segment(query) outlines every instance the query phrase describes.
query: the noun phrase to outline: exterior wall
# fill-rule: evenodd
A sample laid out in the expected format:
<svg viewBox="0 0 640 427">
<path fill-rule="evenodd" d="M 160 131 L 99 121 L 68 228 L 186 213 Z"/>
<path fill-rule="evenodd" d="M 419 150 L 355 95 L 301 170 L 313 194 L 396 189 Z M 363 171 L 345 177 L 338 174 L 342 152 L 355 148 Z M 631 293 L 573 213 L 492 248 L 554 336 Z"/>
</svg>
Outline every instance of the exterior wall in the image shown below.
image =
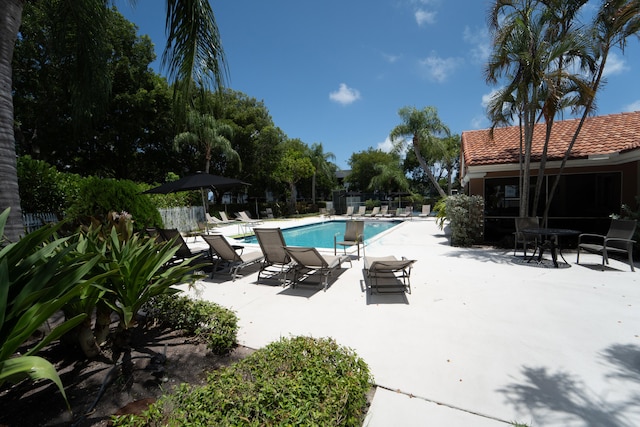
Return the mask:
<svg viewBox="0 0 640 427">
<path fill-rule="evenodd" d="M 578 174 L 609 173 L 620 173 L 620 203 L 636 208 L 636 197 L 640 195 L 640 161 L 635 161 L 617 165 L 602 165 L 565 168 L 563 176 L 568 176 Z M 585 232 L 595 232 L 602 233 L 606 232 L 610 221 L 608 217 L 609 213 L 595 215 L 585 212 L 584 216 L 580 217 L 562 215 L 558 217 L 550 216 L 548 225 L 554 227 L 573 228 Z M 513 216 L 508 216 L 487 212 L 485 223 L 486 237 L 488 241 L 496 241 L 509 234 L 515 229 Z M 519 178 L 519 170 L 508 170 L 504 171 L 487 172 L 483 178 L 474 178 L 470 179 L 466 190 L 469 195 L 481 195 L 486 201 L 485 186 L 486 180 L 501 178 Z M 558 172 L 558 168 L 548 168 L 545 172 L 545 176 L 550 177 L 551 183 Z M 537 165 L 532 165 L 532 177 L 537 176 Z M 557 193 L 554 197 L 558 197 Z"/>
<path fill-rule="evenodd" d="M 622 203 L 632 206 L 636 204 L 636 197 L 640 195 L 640 162 L 632 162 L 618 165 L 569 168 L 565 168 L 563 175 L 591 173 L 618 172 L 622 172 Z M 519 176 L 519 171 L 514 170 L 512 171 L 507 171 L 487 172 L 484 178 L 470 179 L 468 186 L 468 195 L 480 195 L 484 197 L 484 180 L 494 178 L 506 178 Z M 544 175 L 553 177 L 558 173 L 558 168 L 547 168 Z M 537 176 L 537 164 L 536 168 L 532 168 L 531 175 L 533 177 Z"/>
</svg>

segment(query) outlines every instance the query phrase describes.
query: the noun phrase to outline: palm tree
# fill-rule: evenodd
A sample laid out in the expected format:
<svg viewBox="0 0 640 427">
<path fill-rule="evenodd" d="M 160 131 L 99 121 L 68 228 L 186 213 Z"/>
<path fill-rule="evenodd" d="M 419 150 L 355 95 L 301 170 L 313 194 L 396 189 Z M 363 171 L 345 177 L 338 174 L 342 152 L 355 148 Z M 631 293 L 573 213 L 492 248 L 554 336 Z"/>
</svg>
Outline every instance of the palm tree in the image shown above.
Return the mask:
<svg viewBox="0 0 640 427">
<path fill-rule="evenodd" d="M 405 137 L 411 137 L 413 150 L 419 163 L 442 198 L 447 195 L 439 184 L 421 152 L 421 146 L 423 142 L 432 146 L 439 144 L 438 135 L 449 135 L 449 128 L 438 118 L 436 107 L 426 107 L 420 111 L 414 107 L 405 106 L 399 110 L 398 114 L 402 118 L 403 123 L 395 127 L 390 133 L 390 138 L 396 146 L 396 150 L 402 148 L 406 142 Z"/>
<path fill-rule="evenodd" d="M 190 0 L 166 0 L 166 24 L 169 35 L 163 57 L 163 65 L 167 67 L 169 78 L 175 84 L 176 100 L 189 98 L 189 93 L 197 87 L 221 87 L 226 73 L 226 69 L 220 36 L 210 4 L 206 1 Z M 12 57 L 22 17 L 23 7 L 28 0 L 4 0 L 0 9 L 0 93 L 0 206 L 12 208 L 4 233 L 9 241 L 16 241 L 24 231 L 19 197 L 15 145 L 12 90 Z M 104 50 L 94 46 L 100 46 L 106 32 L 102 30 L 106 15 L 104 12 L 111 2 L 101 0 L 60 1 L 60 19 L 75 21 L 73 42 L 76 43 L 78 79 L 72 90 L 79 98 L 71 113 L 86 114 L 89 110 L 79 107 L 84 99 L 90 101 L 95 98 L 93 89 L 108 90 L 108 84 L 95 84 L 95 82 L 108 82 L 106 66 L 97 67 L 96 55 L 104 55 Z M 99 108 L 100 102 L 95 103 Z"/>
<path fill-rule="evenodd" d="M 312 178 L 312 203 L 315 204 L 316 200 L 316 179 L 318 174 L 329 177 L 335 171 L 331 166 L 330 160 L 335 160 L 335 155 L 330 152 L 325 153 L 323 147 L 322 143 L 313 143 L 309 151 L 309 155 L 312 163 L 315 168 Z"/>
<path fill-rule="evenodd" d="M 396 190 L 404 192 L 409 191 L 409 182 L 399 162 L 394 159 L 390 159 L 390 161 L 386 163 L 379 163 L 374 165 L 374 170 L 378 173 L 372 178 L 368 188 L 370 190 L 382 190 L 386 192 L 390 192 Z"/>
<path fill-rule="evenodd" d="M 443 138 L 442 143 L 444 150 L 441 157 L 441 163 L 443 167 L 447 172 L 447 194 L 452 196 L 453 184 L 453 176 L 454 170 L 458 167 L 460 158 L 460 148 L 461 142 L 460 137 L 458 134 Z"/>
<path fill-rule="evenodd" d="M 503 76 L 511 78 L 504 87 L 496 92 L 488 107 L 488 113 L 492 123 L 492 128 L 510 121 L 516 114 L 521 125 L 521 154 L 520 217 L 528 216 L 531 150 L 540 96 L 537 72 L 540 59 L 540 52 L 538 48 L 542 38 L 542 30 L 534 18 L 537 0 L 517 0 L 513 1 L 497 0 L 490 12 L 489 20 L 493 35 L 493 50 L 485 70 L 487 82 L 494 84 Z M 507 15 L 501 20 L 501 15 Z"/>
<path fill-rule="evenodd" d="M 529 216 L 529 190 L 531 147 L 534 126 L 539 120 L 544 119 L 546 128 L 532 208 L 535 213 L 539 203 L 546 163 L 547 149 L 556 115 L 569 108 L 574 112 L 582 111 L 582 117 L 572 141 L 568 144 L 562 164 L 548 196 L 543 216 L 545 223 L 554 193 L 567 160 L 584 121 L 591 112 L 600 83 L 609 48 L 614 45 L 624 48 L 626 38 L 637 33 L 640 26 L 639 10 L 640 4 L 638 0 L 603 1 L 600 12 L 592 28 L 577 28 L 576 17 L 587 0 L 496 0 L 490 14 L 490 23 L 494 32 L 493 53 L 486 68 L 487 82 L 496 83 L 503 74 L 510 79 L 491 101 L 488 112 L 494 126 L 508 122 L 517 114 L 521 128 L 521 157 L 525 157 L 521 169 L 520 216 Z"/>
<path fill-rule="evenodd" d="M 623 50 L 626 46 L 626 41 L 629 37 L 640 33 L 640 0 L 611 0 L 603 1 L 593 24 L 592 35 L 595 41 L 595 48 L 594 59 L 597 65 L 596 70 L 589 85 L 592 93 L 587 97 L 580 121 L 563 157 L 558 173 L 552 185 L 544 212 L 544 219 L 548 216 L 551 203 L 567 161 L 584 123 L 589 114 L 593 111 L 596 95 L 601 86 L 602 78 L 610 50 L 616 46 Z"/>
<path fill-rule="evenodd" d="M 185 144 L 203 147 L 205 156 L 205 172 L 209 173 L 213 149 L 220 150 L 226 157 L 234 159 L 240 163 L 240 158 L 237 152 L 233 148 L 228 138 L 232 133 L 232 127 L 215 119 L 212 115 L 199 113 L 197 110 L 191 110 L 187 113 L 186 122 L 187 131 L 178 134 L 174 139 L 174 145 L 179 146 Z"/>
</svg>

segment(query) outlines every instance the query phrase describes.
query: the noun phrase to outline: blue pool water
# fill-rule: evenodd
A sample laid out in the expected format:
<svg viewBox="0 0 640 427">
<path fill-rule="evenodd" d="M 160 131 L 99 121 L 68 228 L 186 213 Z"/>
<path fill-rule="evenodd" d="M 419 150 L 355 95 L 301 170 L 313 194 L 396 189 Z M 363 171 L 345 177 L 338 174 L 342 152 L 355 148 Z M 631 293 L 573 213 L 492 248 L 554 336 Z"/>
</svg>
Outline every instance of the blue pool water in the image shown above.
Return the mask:
<svg viewBox="0 0 640 427">
<path fill-rule="evenodd" d="M 334 244 L 334 234 L 339 233 L 338 239 L 341 240 L 345 230 L 345 221 L 330 221 L 322 223 L 313 224 L 284 229 L 282 230 L 286 245 L 295 246 L 313 247 L 324 248 L 333 248 Z M 402 221 L 366 221 L 364 231 L 365 241 L 384 231 L 388 230 Z M 248 236 L 242 240 L 246 243 L 257 243 L 256 236 Z"/>
</svg>

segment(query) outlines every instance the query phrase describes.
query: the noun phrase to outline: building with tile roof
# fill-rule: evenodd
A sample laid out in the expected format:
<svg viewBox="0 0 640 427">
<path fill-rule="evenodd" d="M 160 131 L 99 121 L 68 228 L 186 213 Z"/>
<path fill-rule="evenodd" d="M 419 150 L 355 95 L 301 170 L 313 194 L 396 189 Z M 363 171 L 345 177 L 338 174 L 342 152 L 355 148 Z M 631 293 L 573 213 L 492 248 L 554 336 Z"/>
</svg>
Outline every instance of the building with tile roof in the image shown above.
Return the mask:
<svg viewBox="0 0 640 427">
<path fill-rule="evenodd" d="M 640 193 L 640 111 L 592 117 L 585 121 L 569 157 L 551 206 L 548 225 L 556 227 L 570 225 L 583 231 L 606 231 L 610 214 L 619 214 L 623 203 L 636 207 L 636 198 Z M 489 129 L 462 132 L 461 141 L 461 180 L 467 194 L 484 196 L 485 202 L 485 233 L 488 239 L 492 240 L 492 233 L 505 234 L 513 225 L 513 218 L 518 216 L 520 163 L 520 128 L 516 126 L 493 129 L 493 135 Z M 579 119 L 555 121 L 549 142 L 543 186 L 543 203 L 535 214 L 542 216 L 547 193 L 558 173 L 561 162 L 579 124 Z M 531 195 L 532 200 L 545 138 L 545 123 L 535 125 L 531 164 Z"/>
</svg>

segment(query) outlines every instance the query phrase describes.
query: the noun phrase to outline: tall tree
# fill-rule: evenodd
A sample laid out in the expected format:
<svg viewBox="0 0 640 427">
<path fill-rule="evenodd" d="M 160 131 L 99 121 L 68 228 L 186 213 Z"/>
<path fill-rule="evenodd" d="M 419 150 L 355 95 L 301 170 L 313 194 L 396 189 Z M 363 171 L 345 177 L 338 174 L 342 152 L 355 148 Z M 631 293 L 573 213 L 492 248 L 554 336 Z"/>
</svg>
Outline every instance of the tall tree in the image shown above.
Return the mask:
<svg viewBox="0 0 640 427">
<path fill-rule="evenodd" d="M 405 192 L 409 190 L 409 182 L 400 163 L 400 158 L 390 158 L 387 162 L 376 163 L 373 168 L 376 174 L 372 178 L 367 189 L 374 190 L 378 189 L 387 192 L 400 191 Z"/>
<path fill-rule="evenodd" d="M 128 21 L 114 8 L 108 10 L 106 40 L 110 52 L 106 67 L 111 79 L 111 89 L 102 114 L 94 114 L 90 120 L 82 119 L 82 125 L 77 124 L 69 114 L 71 99 L 66 82 L 70 73 L 69 51 L 53 49 L 54 30 L 57 25 L 55 10 L 60 0 L 43 0 L 26 3 L 23 13 L 23 20 L 13 59 L 15 133 L 18 155 L 28 154 L 56 166 L 60 170 L 70 171 L 82 174 L 152 182 L 160 181 L 164 173 L 183 162 L 171 154 L 174 129 L 170 89 L 165 79 L 154 73 L 149 64 L 155 59 L 153 45 L 148 36 L 138 36 L 136 27 Z"/>
<path fill-rule="evenodd" d="M 441 145 L 443 149 L 441 154 L 440 163 L 447 172 L 447 194 L 452 196 L 453 186 L 453 178 L 459 166 L 461 140 L 459 135 L 454 135 L 443 138 Z"/>
<path fill-rule="evenodd" d="M 315 169 L 308 155 L 308 148 L 300 139 L 288 139 L 284 145 L 284 151 L 277 168 L 273 174 L 276 179 L 286 183 L 289 187 L 290 192 L 289 203 L 291 213 L 296 213 L 297 189 L 297 184 L 301 179 L 310 177 L 314 174 Z"/>
<path fill-rule="evenodd" d="M 185 145 L 191 146 L 196 149 L 201 148 L 204 150 L 204 157 L 205 161 L 204 168 L 205 172 L 209 174 L 213 150 L 218 151 L 228 158 L 240 163 L 240 158 L 237 152 L 233 149 L 229 140 L 232 133 L 232 128 L 227 124 L 217 120 L 210 114 L 203 114 L 195 110 L 190 110 L 187 115 L 186 126 L 186 131 L 176 135 L 174 142 L 179 147 Z"/>
<path fill-rule="evenodd" d="M 316 182 L 318 175 L 329 176 L 335 173 L 335 169 L 332 165 L 330 161 L 335 159 L 335 155 L 330 152 L 325 152 L 322 143 L 313 143 L 309 150 L 309 156 L 315 169 L 312 178 L 312 203 L 315 204 L 316 200 Z"/>
<path fill-rule="evenodd" d="M 210 2 L 194 0 L 166 0 L 166 27 L 169 34 L 163 58 L 163 62 L 176 89 L 187 96 L 196 84 L 205 87 L 218 87 L 222 85 L 226 71 L 221 41 Z M 70 88 L 78 97 L 70 112 L 76 115 L 85 115 L 96 107 L 105 106 L 95 100 L 105 98 L 96 96 L 94 89 L 107 94 L 109 87 L 104 61 L 105 13 L 109 2 L 105 0 L 60 1 L 60 23 L 73 22 L 73 31 L 65 33 L 64 43 L 75 48 L 77 64 Z M 0 10 L 0 206 L 12 208 L 4 233 L 10 241 L 16 241 L 24 231 L 21 213 L 17 178 L 12 89 L 12 58 L 26 0 L 5 0 Z M 99 82 L 107 82 L 104 86 Z"/>
<path fill-rule="evenodd" d="M 228 124 L 232 127 L 233 133 L 230 139 L 232 147 L 239 155 L 245 167 L 240 170 L 238 162 L 229 162 L 226 156 L 213 152 L 212 167 L 223 175 L 237 178 L 253 184 L 248 189 L 253 196 L 263 197 L 266 191 L 279 189 L 283 185 L 272 177 L 272 173 L 276 168 L 281 155 L 282 144 L 288 139 L 283 131 L 275 126 L 267 108 L 264 103 L 239 91 L 235 91 L 228 88 L 223 91 L 210 95 L 211 112 L 218 120 Z"/>
<path fill-rule="evenodd" d="M 351 189 L 358 191 L 372 190 L 377 191 L 387 191 L 387 189 L 382 187 L 377 187 L 373 177 L 380 175 L 380 171 L 376 171 L 376 165 L 395 164 L 399 164 L 400 160 L 399 155 L 394 152 L 389 153 L 381 150 L 369 147 L 367 150 L 352 154 L 348 162 L 350 167 L 350 172 L 344 180 L 349 183 Z M 372 186 L 372 181 L 375 184 Z"/>
<path fill-rule="evenodd" d="M 447 195 L 439 184 L 426 161 L 424 156 L 421 151 L 422 142 L 432 145 L 439 144 L 438 136 L 442 136 L 449 135 L 449 128 L 438 118 L 436 107 L 426 107 L 420 110 L 414 107 L 407 106 L 400 109 L 398 113 L 403 123 L 395 127 L 390 133 L 390 137 L 397 149 L 403 147 L 406 143 L 406 137 L 410 137 L 412 142 L 412 149 L 419 163 L 442 198 Z"/>
</svg>

